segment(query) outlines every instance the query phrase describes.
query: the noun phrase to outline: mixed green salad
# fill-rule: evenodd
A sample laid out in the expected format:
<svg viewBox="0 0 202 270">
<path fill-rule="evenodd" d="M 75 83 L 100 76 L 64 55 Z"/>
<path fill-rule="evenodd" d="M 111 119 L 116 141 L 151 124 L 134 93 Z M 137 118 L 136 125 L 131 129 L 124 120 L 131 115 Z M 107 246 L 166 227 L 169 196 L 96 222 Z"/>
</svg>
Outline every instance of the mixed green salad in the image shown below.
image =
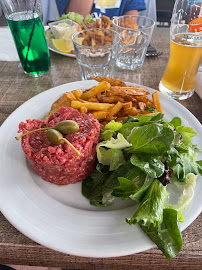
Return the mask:
<svg viewBox="0 0 202 270">
<path fill-rule="evenodd" d="M 178 226 L 178 221 L 183 222 L 182 210 L 189 204 L 193 196 L 197 176 L 202 174 L 202 160 L 197 161 L 196 145 L 193 144 L 191 138 L 197 135 L 193 128 L 182 126 L 180 118 L 176 117 L 169 122 L 165 120 L 163 113 L 147 115 L 140 115 L 136 118 L 129 116 L 127 120 L 122 124 L 113 120 L 107 124 L 101 132 L 101 141 L 97 146 L 97 153 L 98 163 L 96 168 L 82 183 L 82 193 L 90 202 L 93 206 L 107 206 L 112 204 L 115 198 L 119 198 L 122 200 L 130 199 L 134 200 L 134 204 L 138 202 L 138 207 L 132 217 L 126 217 L 126 222 L 131 225 L 139 224 L 141 228 L 160 249 L 168 259 L 175 257 L 181 250 L 183 243 L 181 233 Z M 183 187 L 183 192 L 178 195 L 178 202 L 174 205 L 169 204 L 169 194 L 167 188 L 170 184 Z"/>
<path fill-rule="evenodd" d="M 62 14 L 62 16 L 57 18 L 59 19 L 57 20 L 60 20 L 69 19 L 74 21 L 78 23 L 78 22 L 82 23 L 84 19 L 83 15 L 79 14 L 75 12 L 70 12 L 66 14 Z M 94 22 L 94 20 L 91 15 L 92 14 L 87 14 L 85 17 L 85 21 L 87 24 L 93 22 Z"/>
</svg>

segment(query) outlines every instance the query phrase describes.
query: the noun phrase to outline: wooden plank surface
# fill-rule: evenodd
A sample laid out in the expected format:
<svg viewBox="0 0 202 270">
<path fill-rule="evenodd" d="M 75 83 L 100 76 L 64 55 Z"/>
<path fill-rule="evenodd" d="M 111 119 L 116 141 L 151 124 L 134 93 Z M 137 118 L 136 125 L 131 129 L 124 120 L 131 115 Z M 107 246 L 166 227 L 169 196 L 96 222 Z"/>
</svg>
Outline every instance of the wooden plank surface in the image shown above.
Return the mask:
<svg viewBox="0 0 202 270">
<path fill-rule="evenodd" d="M 81 269 L 96 270 L 103 269 L 107 270 L 140 269 L 201 269 L 202 261 L 202 216 L 200 215 L 183 233 L 184 246 L 182 252 L 175 258 L 169 261 L 164 258 L 160 251 L 155 248 L 138 254 L 123 257 L 102 259 L 103 258 L 86 258 L 71 256 L 54 251 L 44 247 L 34 242 L 19 232 L 0 214 L 0 263 L 5 264 L 11 264 L 34 265 L 52 267 L 63 267 L 69 269 Z M 66 83 L 81 80 L 78 65 L 75 59 L 51 53 L 51 58 L 52 66 L 48 75 L 40 78 L 33 78 L 24 74 L 18 62 L 0 62 L 0 124 L 19 106 L 32 97 L 50 88 Z M 160 28 L 155 30 L 152 40 L 152 45 L 164 53 L 160 57 L 154 58 L 147 58 L 142 69 L 134 71 L 125 71 L 116 69 L 114 76 L 125 81 L 138 83 L 156 89 L 163 73 L 169 56 L 169 30 Z M 195 93 L 189 100 L 179 102 L 186 106 L 202 123 L 202 101 Z"/>
</svg>

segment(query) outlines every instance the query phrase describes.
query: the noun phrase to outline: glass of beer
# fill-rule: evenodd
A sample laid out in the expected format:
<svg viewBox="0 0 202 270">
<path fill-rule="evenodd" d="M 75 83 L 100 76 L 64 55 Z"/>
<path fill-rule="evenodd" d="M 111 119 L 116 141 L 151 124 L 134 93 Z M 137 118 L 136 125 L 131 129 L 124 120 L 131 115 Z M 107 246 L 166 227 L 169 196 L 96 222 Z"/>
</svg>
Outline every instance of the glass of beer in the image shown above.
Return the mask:
<svg viewBox="0 0 202 270">
<path fill-rule="evenodd" d="M 41 4 L 40 0 L 0 0 L 1 4 L 9 26 L 11 31 L 24 72 L 34 77 L 37 77 L 45 74 L 49 70 L 50 66 L 50 56 L 45 37 L 44 29 L 42 23 L 42 19 Z"/>
<path fill-rule="evenodd" d="M 159 85 L 159 90 L 164 93 L 175 99 L 183 100 L 188 98 L 193 95 L 196 82 L 196 78 L 202 56 L 202 1 L 198 0 L 176 0 L 172 16 L 170 30 L 170 55 L 168 63 L 162 78 Z"/>
</svg>

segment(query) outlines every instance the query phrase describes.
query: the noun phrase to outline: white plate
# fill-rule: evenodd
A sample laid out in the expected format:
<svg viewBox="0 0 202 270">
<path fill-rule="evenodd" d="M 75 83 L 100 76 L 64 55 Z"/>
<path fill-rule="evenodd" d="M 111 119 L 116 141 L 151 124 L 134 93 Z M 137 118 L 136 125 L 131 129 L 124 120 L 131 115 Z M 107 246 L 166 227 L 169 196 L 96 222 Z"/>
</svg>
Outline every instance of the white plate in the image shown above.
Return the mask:
<svg viewBox="0 0 202 270">
<path fill-rule="evenodd" d="M 40 244 L 55 250 L 74 255 L 90 257 L 112 257 L 132 254 L 152 248 L 154 245 L 146 235 L 141 230 L 138 225 L 134 226 L 130 226 L 125 222 L 125 218 L 133 215 L 135 208 L 131 200 L 125 201 L 117 201 L 117 204 L 104 208 L 95 207 L 91 206 L 86 198 L 81 195 L 81 183 L 64 186 L 57 186 L 43 180 L 34 173 L 30 167 L 21 148 L 20 142 L 13 139 L 17 134 L 18 126 L 19 122 L 34 118 L 38 119 L 42 119 L 48 111 L 52 103 L 64 92 L 80 88 L 89 88 L 97 83 L 94 81 L 81 81 L 59 86 L 44 92 L 27 101 L 11 114 L 3 124 L 0 131 L 0 146 L 1 152 L 0 169 L 1 173 L 0 186 L 0 207 L 3 214 L 18 230 L 28 237 Z M 200 123 L 188 110 L 178 103 L 170 98 L 160 93 L 160 100 L 167 119 L 169 120 L 176 116 L 180 116 L 184 125 L 193 127 L 199 134 L 193 141 L 202 149 L 202 145 L 199 139 L 202 135 L 202 129 Z M 193 222 L 196 217 L 200 214 L 202 206 L 202 198 L 201 194 L 202 186 L 202 180 L 198 179 L 193 200 L 184 212 L 185 222 L 180 225 L 182 231 Z M 149 89 L 152 93 L 155 90 Z"/>
<path fill-rule="evenodd" d="M 76 58 L 75 54 L 68 53 L 64 53 L 57 50 L 52 43 L 51 40 L 46 39 L 47 41 L 47 43 L 49 50 L 61 55 L 68 56 L 66 57 Z M 48 29 L 47 28 L 46 33 L 52 30 Z"/>
</svg>

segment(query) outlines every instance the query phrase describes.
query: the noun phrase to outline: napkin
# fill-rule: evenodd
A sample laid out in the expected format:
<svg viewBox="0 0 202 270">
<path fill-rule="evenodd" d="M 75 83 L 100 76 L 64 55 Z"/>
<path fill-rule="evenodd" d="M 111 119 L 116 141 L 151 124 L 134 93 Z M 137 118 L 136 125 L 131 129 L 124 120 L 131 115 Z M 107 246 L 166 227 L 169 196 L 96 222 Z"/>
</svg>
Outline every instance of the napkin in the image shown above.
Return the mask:
<svg viewBox="0 0 202 270">
<path fill-rule="evenodd" d="M 15 45 L 14 41 L 12 37 L 11 31 L 10 31 L 9 27 L 0 27 L 0 61 L 19 61 L 19 59 Z"/>
<path fill-rule="evenodd" d="M 0 61 L 19 61 L 18 53 L 17 52 L 13 38 L 9 27 L 7 26 L 3 27 L 0 27 Z M 44 26 L 44 28 L 45 30 L 49 28 L 48 26 Z"/>
</svg>

